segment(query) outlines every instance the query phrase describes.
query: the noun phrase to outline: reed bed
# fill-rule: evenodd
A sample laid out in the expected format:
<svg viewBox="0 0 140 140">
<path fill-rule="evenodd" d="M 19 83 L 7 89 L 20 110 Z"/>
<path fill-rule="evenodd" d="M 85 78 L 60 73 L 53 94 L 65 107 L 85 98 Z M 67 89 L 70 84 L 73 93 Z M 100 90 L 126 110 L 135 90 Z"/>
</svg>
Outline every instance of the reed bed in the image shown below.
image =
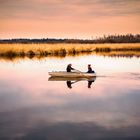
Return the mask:
<svg viewBox="0 0 140 140">
<path fill-rule="evenodd" d="M 140 52 L 140 43 L 135 44 L 133 43 L 129 44 L 0 44 L 0 56 L 3 57 L 22 57 L 29 56 L 27 57 L 42 56 L 61 56 L 63 57 L 67 55 L 74 55 L 83 54 L 87 54 L 95 52 L 96 53 L 100 53 L 116 51 L 116 52 L 119 51 L 127 52 L 126 51 Z"/>
</svg>

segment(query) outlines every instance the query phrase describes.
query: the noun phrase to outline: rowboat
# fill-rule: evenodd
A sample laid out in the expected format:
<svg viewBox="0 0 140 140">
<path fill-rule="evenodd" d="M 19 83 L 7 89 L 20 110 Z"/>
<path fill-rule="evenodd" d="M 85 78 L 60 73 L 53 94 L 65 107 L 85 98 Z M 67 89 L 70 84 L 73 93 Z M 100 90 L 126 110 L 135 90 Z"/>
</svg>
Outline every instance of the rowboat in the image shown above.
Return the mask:
<svg viewBox="0 0 140 140">
<path fill-rule="evenodd" d="M 59 71 L 60 72 L 54 71 L 56 72 L 49 72 L 49 75 L 53 77 L 62 77 L 75 78 L 73 77 L 78 78 L 87 78 L 94 77 L 97 75 L 95 73 L 91 73 L 81 72 L 73 72 Z"/>
</svg>

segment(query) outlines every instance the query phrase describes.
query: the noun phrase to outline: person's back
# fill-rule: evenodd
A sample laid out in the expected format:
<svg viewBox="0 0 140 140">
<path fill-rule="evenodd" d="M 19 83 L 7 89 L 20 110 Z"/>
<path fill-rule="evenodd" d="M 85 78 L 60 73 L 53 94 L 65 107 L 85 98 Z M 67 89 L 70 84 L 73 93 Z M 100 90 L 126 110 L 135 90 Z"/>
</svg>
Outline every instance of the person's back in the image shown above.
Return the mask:
<svg viewBox="0 0 140 140">
<path fill-rule="evenodd" d="M 69 64 L 66 69 L 67 72 L 72 72 L 70 71 L 75 69 L 71 67 L 72 65 L 73 64 Z"/>
<path fill-rule="evenodd" d="M 88 73 L 91 73 L 92 72 L 92 68 L 90 66 L 88 69 Z"/>
<path fill-rule="evenodd" d="M 71 72 L 71 67 L 72 66 L 68 65 L 66 70 L 68 71 L 66 72 Z"/>
<path fill-rule="evenodd" d="M 88 69 L 87 73 L 95 73 L 92 69 L 90 64 L 88 65 Z"/>
</svg>

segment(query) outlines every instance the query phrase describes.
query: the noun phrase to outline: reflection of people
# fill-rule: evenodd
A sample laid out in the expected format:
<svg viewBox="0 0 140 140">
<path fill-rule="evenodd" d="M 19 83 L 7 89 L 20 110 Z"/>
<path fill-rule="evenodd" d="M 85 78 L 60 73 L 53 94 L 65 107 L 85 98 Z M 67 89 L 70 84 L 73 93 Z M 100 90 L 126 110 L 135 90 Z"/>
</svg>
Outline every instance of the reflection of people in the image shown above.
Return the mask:
<svg viewBox="0 0 140 140">
<path fill-rule="evenodd" d="M 92 71 L 91 64 L 88 64 L 88 69 L 87 73 L 95 73 L 93 69 Z"/>
<path fill-rule="evenodd" d="M 70 81 L 65 82 L 67 83 L 67 87 L 71 89 L 73 87 L 71 86 L 72 82 Z"/>
<path fill-rule="evenodd" d="M 94 79 L 90 80 L 88 82 L 88 88 L 91 88 L 92 83 L 96 80 Z"/>
<path fill-rule="evenodd" d="M 68 88 L 70 88 L 71 90 L 72 86 L 70 86 L 78 81 L 72 81 L 74 82 L 70 81 L 67 81 L 66 83 Z"/>
<path fill-rule="evenodd" d="M 67 72 L 71 72 L 71 70 L 75 70 L 76 69 L 72 68 L 72 64 L 68 64 L 67 69 L 66 67 Z"/>
<path fill-rule="evenodd" d="M 78 81 L 66 81 L 67 87 L 71 89 L 72 88 L 72 84 L 77 83 L 75 82 L 80 82 Z M 92 83 L 94 82 L 96 78 L 94 76 L 94 79 L 89 79 L 88 82 L 88 88 L 91 88 Z"/>
<path fill-rule="evenodd" d="M 94 81 L 88 81 L 88 88 L 91 88 L 91 86 Z"/>
</svg>

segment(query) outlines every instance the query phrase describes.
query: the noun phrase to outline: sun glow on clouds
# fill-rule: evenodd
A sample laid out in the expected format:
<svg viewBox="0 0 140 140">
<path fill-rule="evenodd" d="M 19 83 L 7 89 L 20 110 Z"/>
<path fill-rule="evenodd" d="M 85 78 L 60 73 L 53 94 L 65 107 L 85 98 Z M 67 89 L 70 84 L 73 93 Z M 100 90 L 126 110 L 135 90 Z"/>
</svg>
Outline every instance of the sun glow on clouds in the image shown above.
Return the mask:
<svg viewBox="0 0 140 140">
<path fill-rule="evenodd" d="M 92 1 L 88 0 L 86 1 L 82 0 L 70 1 L 65 0 L 61 1 L 55 0 L 48 1 L 42 0 L 32 0 L 26 1 L 28 0 L 21 1 L 15 0 L 9 1 L 11 0 L 0 0 L 0 38 L 26 37 L 32 38 L 37 37 L 57 37 L 57 38 L 61 37 L 76 38 L 74 37 L 81 38 L 89 38 L 92 36 L 99 36 L 105 34 L 112 34 L 119 33 L 117 34 L 134 33 L 139 33 L 140 31 L 139 20 L 140 22 L 140 1 L 136 0 L 129 0 L 125 1 L 121 0 L 116 1 L 114 0 L 96 0 Z"/>
</svg>

